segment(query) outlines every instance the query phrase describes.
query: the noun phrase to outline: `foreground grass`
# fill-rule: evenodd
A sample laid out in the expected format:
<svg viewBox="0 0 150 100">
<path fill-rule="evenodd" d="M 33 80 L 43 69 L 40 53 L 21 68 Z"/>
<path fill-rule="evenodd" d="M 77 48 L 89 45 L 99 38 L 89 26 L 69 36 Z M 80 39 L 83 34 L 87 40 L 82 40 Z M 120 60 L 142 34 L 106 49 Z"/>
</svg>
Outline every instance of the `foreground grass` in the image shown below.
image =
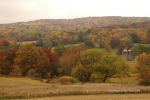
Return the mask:
<svg viewBox="0 0 150 100">
<path fill-rule="evenodd" d="M 50 84 L 39 82 L 41 81 L 34 80 L 27 78 L 23 78 L 5 77 L 0 77 L 0 99 L 2 100 L 7 99 L 11 99 L 34 98 L 44 97 L 55 96 L 59 96 L 78 95 L 88 95 L 107 94 L 113 94 L 132 93 L 143 93 L 150 92 L 150 86 L 144 87 L 146 86 L 141 86 L 133 84 L 129 84 L 111 83 L 104 83 L 106 84 L 100 83 L 94 83 L 78 84 L 68 85 L 54 84 Z"/>
<path fill-rule="evenodd" d="M 148 94 L 112 94 L 114 95 L 107 94 L 109 95 L 88 95 L 84 96 L 86 95 L 82 96 L 66 96 L 54 97 L 44 98 L 32 99 L 28 99 L 31 100 L 149 100 L 150 99 L 150 95 Z"/>
</svg>

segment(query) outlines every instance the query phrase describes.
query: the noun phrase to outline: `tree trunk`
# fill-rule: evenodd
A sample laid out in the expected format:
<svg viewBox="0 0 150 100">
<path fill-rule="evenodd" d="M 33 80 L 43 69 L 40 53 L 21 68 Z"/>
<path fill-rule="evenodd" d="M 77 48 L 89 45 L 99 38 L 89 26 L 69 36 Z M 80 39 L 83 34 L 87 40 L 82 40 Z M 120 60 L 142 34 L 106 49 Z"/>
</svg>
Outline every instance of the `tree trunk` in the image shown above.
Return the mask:
<svg viewBox="0 0 150 100">
<path fill-rule="evenodd" d="M 106 83 L 107 78 L 105 77 L 104 76 L 103 83 Z"/>
<path fill-rule="evenodd" d="M 107 77 L 108 79 L 108 74 L 106 74 L 103 79 L 103 81 L 102 79 L 103 83 L 106 83 Z"/>
</svg>

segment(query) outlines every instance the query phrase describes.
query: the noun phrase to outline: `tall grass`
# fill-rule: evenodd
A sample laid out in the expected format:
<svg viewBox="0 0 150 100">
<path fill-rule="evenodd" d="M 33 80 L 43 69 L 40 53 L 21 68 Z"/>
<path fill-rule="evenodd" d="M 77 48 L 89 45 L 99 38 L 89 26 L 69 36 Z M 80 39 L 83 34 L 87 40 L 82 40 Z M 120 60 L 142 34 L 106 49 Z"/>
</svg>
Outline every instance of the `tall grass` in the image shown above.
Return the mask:
<svg viewBox="0 0 150 100">
<path fill-rule="evenodd" d="M 0 99 L 4 100 L 4 98 L 6 99 L 15 98 L 13 99 L 20 98 L 18 99 L 25 98 L 33 98 L 51 96 L 55 96 L 74 95 L 87 95 L 106 94 L 129 94 L 138 93 L 136 94 L 143 93 L 150 93 L 150 86 L 146 87 L 144 86 L 140 86 L 132 84 L 124 84 L 104 83 L 106 84 L 100 83 L 89 83 L 83 84 L 79 83 L 70 85 L 52 84 L 43 83 L 39 81 L 30 79 L 28 78 L 24 78 L 4 77 L 0 77 Z"/>
</svg>

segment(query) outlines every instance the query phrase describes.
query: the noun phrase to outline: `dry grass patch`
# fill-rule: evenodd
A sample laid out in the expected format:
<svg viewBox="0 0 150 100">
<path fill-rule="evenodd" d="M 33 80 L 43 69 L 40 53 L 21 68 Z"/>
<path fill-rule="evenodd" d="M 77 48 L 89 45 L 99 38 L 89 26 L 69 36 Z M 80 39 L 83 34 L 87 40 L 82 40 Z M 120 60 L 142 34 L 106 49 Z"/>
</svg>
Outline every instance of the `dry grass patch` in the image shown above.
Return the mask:
<svg viewBox="0 0 150 100">
<path fill-rule="evenodd" d="M 54 97 L 44 98 L 32 99 L 28 99 L 31 100 L 149 100 L 150 96 L 149 94 L 115 94 L 111 95 L 93 95 L 79 96 L 68 96 Z"/>
<path fill-rule="evenodd" d="M 50 84 L 39 82 L 41 81 L 34 80 L 27 78 L 23 78 L 5 77 L 0 77 L 0 98 L 4 99 L 4 97 L 11 98 L 31 98 L 42 97 L 51 96 L 74 95 L 82 95 L 98 94 L 107 93 L 115 91 L 115 92 L 118 91 L 135 90 L 139 90 L 150 91 L 150 86 L 144 87 L 146 86 L 132 85 L 123 84 L 105 83 L 106 84 L 100 83 L 92 83 L 78 84 L 68 85 L 54 84 Z"/>
</svg>

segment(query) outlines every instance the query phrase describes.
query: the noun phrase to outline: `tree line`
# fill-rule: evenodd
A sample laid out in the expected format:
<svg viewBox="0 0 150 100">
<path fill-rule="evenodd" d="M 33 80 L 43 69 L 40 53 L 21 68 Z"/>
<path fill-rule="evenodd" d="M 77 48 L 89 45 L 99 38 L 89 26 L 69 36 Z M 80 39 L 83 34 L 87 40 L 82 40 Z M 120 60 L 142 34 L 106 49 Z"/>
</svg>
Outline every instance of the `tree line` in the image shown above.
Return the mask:
<svg viewBox="0 0 150 100">
<path fill-rule="evenodd" d="M 0 49 L 0 74 L 3 75 L 27 76 L 31 77 L 46 78 L 52 77 L 51 78 L 63 76 L 70 76 L 74 77 L 83 82 L 92 81 L 97 81 L 106 82 L 107 79 L 115 75 L 119 75 L 124 74 L 124 76 L 128 69 L 128 68 L 123 59 L 122 59 L 114 53 L 108 53 L 104 50 L 98 49 L 90 49 L 83 44 L 78 46 L 66 48 L 63 47 L 63 48 L 59 45 L 52 49 L 44 48 L 39 47 L 33 44 L 24 44 L 19 46 L 15 48 L 9 48 L 11 47 L 6 48 L 5 46 L 9 46 L 4 42 L 2 46 L 3 48 Z"/>
<path fill-rule="evenodd" d="M 114 77 L 129 76 L 130 74 L 130 68 L 126 62 L 122 57 L 112 50 L 96 48 L 90 48 L 83 44 L 76 46 L 66 48 L 62 45 L 61 44 L 57 45 L 53 48 L 49 49 L 50 48 L 42 48 L 34 44 L 23 44 L 15 47 L 13 46 L 7 45 L 9 44 L 5 41 L 1 44 L 0 55 L 0 74 L 2 75 L 19 76 L 25 76 L 29 77 L 38 78 L 51 79 L 63 76 L 70 76 L 75 78 L 82 82 L 106 82 L 110 78 Z M 138 61 L 138 65 L 137 69 L 139 74 L 139 78 L 142 84 L 143 83 L 149 84 L 149 58 L 150 60 L 149 54 L 144 53 L 139 56 Z"/>
</svg>

